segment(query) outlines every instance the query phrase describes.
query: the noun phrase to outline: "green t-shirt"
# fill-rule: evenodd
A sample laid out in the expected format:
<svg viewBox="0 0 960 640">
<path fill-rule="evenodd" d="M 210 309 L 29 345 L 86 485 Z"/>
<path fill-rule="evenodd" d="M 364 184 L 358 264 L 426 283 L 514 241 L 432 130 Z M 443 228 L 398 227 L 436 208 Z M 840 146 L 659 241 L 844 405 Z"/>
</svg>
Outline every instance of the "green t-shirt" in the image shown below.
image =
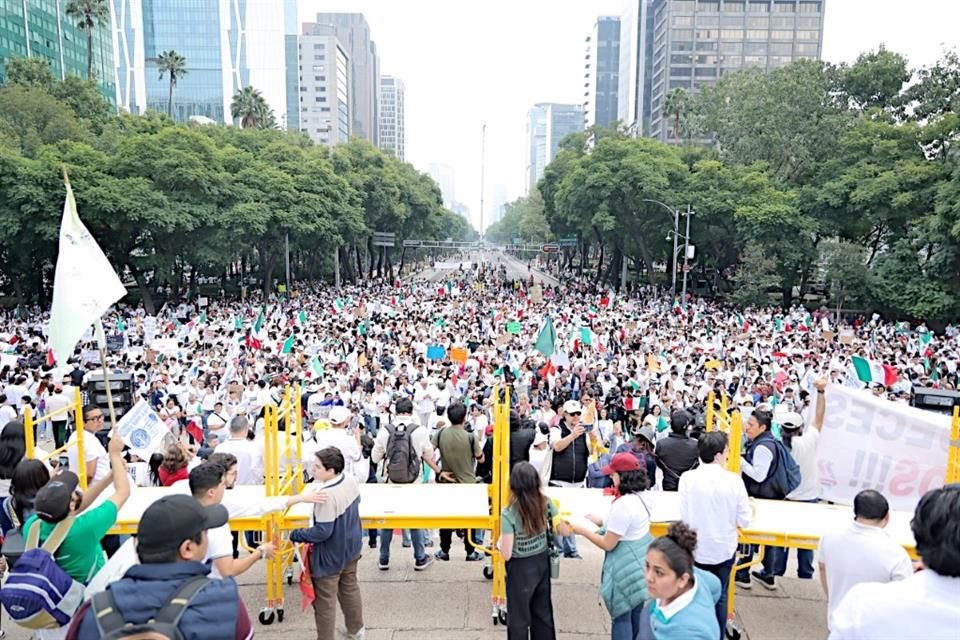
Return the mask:
<svg viewBox="0 0 960 640">
<path fill-rule="evenodd" d="M 86 584 L 106 563 L 106 556 L 99 542 L 113 526 L 117 518 L 117 506 L 111 501 L 107 500 L 99 505 L 88 509 L 77 516 L 69 532 L 55 554 L 56 562 L 66 573 L 79 582 Z M 34 514 L 24 524 L 24 537 L 36 521 L 40 523 L 40 544 L 42 544 L 52 532 L 56 525 L 41 521 Z"/>
<path fill-rule="evenodd" d="M 433 438 L 433 446 L 439 450 L 442 470 L 452 472 L 460 483 L 476 483 L 475 469 L 476 457 L 482 452 L 479 441 L 476 437 L 461 428 L 455 427 L 444 427 Z"/>
<path fill-rule="evenodd" d="M 522 558 L 535 556 L 546 551 L 548 547 L 547 534 L 547 529 L 531 537 L 526 535 L 523 531 L 523 527 L 519 515 L 511 505 L 502 510 L 501 519 L 501 528 L 502 534 L 514 534 L 514 539 L 512 549 L 512 557 Z M 548 499 L 547 506 L 547 513 L 548 519 L 553 519 L 557 514 L 554 503 Z"/>
</svg>

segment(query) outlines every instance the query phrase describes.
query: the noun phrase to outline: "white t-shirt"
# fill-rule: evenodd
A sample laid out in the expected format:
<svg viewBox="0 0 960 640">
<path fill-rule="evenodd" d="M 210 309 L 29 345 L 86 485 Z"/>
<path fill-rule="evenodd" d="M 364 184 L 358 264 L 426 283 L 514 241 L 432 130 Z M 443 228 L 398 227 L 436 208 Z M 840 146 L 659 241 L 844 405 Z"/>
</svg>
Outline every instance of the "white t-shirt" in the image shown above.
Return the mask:
<svg viewBox="0 0 960 640">
<path fill-rule="evenodd" d="M 94 482 L 110 474 L 111 472 L 109 460 L 109 456 L 97 437 L 93 434 L 84 430 L 83 432 L 84 442 L 84 457 L 86 461 L 97 459 L 95 475 L 91 481 Z M 79 474 L 82 466 L 78 464 L 77 450 L 75 446 L 71 446 L 68 450 L 69 469 Z M 71 436 L 68 443 L 76 443 L 76 431 Z"/>
<path fill-rule="evenodd" d="M 824 564 L 829 594 L 828 613 L 828 626 L 833 629 L 832 621 L 834 612 L 845 596 L 855 585 L 865 582 L 879 582 L 883 583 L 905 579 L 913 573 L 912 564 L 906 551 L 889 537 L 883 529 L 852 521 L 846 530 L 824 534 L 818 545 L 818 561 Z"/>
<path fill-rule="evenodd" d="M 620 536 L 621 540 L 626 541 L 639 540 L 650 532 L 650 520 L 648 510 L 639 495 L 634 493 L 618 498 L 612 503 L 604 524 L 607 530 Z"/>
<path fill-rule="evenodd" d="M 787 496 L 787 500 L 801 501 L 818 500 L 820 496 L 820 488 L 817 461 L 817 448 L 819 441 L 820 431 L 812 427 L 806 427 L 802 435 L 795 437 L 791 440 L 791 452 L 800 469 L 801 479 L 799 486 Z"/>
<path fill-rule="evenodd" d="M 204 562 L 210 562 L 211 569 L 210 578 L 215 579 L 222 579 L 215 565 L 212 561 L 222 558 L 232 558 L 233 553 L 232 540 L 232 536 L 229 523 L 219 527 L 207 530 L 208 544 L 207 554 Z"/>
<path fill-rule="evenodd" d="M 241 439 L 228 438 L 215 447 L 215 453 L 228 453 L 234 455 L 237 459 L 237 485 L 257 485 L 263 483 L 264 476 L 262 443 L 251 441 L 245 438 Z"/>
<path fill-rule="evenodd" d="M 46 413 L 51 413 L 65 408 L 71 405 L 72 402 L 71 397 L 66 396 L 63 392 L 50 395 L 46 402 Z M 69 417 L 68 413 L 61 413 L 51 418 L 51 421 L 62 422 L 67 421 Z"/>
</svg>

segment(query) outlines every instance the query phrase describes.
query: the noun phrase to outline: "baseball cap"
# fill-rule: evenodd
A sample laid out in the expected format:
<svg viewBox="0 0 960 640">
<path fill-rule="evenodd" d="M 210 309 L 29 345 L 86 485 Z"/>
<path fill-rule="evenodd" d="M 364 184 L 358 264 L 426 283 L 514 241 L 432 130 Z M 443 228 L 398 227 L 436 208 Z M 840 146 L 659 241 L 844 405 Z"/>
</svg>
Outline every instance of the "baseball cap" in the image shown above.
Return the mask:
<svg viewBox="0 0 960 640">
<path fill-rule="evenodd" d="M 352 416 L 351 410 L 343 406 L 336 406 L 331 408 L 329 414 L 329 419 L 332 424 L 341 424 L 350 420 Z"/>
<path fill-rule="evenodd" d="M 569 400 L 564 403 L 563 407 L 563 411 L 568 414 L 573 413 L 582 413 L 582 405 L 578 401 L 574 400 Z"/>
<path fill-rule="evenodd" d="M 139 552 L 160 553 L 177 549 L 183 541 L 196 537 L 201 531 L 222 526 L 227 523 L 229 516 L 227 509 L 219 504 L 204 507 L 190 495 L 177 494 L 165 496 L 151 504 L 142 515 L 137 532 L 137 545 Z"/>
<path fill-rule="evenodd" d="M 620 473 L 630 471 L 636 471 L 642 469 L 638 460 L 632 453 L 625 452 L 616 454 L 612 457 L 609 464 L 602 468 L 601 472 L 605 475 L 610 475 L 614 472 Z"/>
<path fill-rule="evenodd" d="M 34 506 L 37 516 L 42 520 L 49 523 L 56 523 L 62 521 L 69 513 L 71 499 L 79 484 L 79 480 L 76 474 L 70 471 L 63 471 L 51 479 L 47 484 L 40 488 L 36 495 Z"/>
<path fill-rule="evenodd" d="M 781 427 L 782 428 L 792 430 L 801 428 L 804 423 L 802 416 L 796 412 L 784 412 L 777 415 L 777 419 Z"/>
</svg>

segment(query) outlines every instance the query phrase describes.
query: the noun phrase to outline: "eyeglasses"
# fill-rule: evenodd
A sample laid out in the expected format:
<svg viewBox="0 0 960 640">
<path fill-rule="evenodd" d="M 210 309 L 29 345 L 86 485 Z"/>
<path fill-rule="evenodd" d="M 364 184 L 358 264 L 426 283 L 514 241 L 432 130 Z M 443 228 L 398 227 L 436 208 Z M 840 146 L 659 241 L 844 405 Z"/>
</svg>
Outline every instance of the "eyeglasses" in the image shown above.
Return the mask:
<svg viewBox="0 0 960 640">
<path fill-rule="evenodd" d="M 89 416 L 85 420 L 89 422 L 96 421 L 102 421 L 104 418 L 103 414 L 97 414 L 99 415 Z"/>
</svg>

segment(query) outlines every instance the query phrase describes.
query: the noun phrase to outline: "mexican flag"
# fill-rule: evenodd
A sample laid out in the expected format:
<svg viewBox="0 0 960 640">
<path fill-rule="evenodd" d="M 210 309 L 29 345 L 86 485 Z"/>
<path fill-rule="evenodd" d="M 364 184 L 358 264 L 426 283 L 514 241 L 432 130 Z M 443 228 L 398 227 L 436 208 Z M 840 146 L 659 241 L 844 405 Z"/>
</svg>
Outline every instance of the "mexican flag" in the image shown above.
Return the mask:
<svg viewBox="0 0 960 640">
<path fill-rule="evenodd" d="M 673 312 L 679 315 L 684 315 L 684 310 L 679 300 L 679 298 L 675 298 L 673 305 Z"/>
<path fill-rule="evenodd" d="M 205 311 L 202 311 L 199 318 L 199 323 L 204 325 L 207 324 L 208 320 L 207 319 L 207 315 Z"/>
<path fill-rule="evenodd" d="M 324 367 L 322 363 L 318 357 L 314 356 L 310 362 L 310 370 L 314 376 L 318 378 L 322 378 L 324 374 Z"/>
<path fill-rule="evenodd" d="M 800 331 L 810 331 L 813 327 L 813 323 L 811 313 L 807 312 L 804 318 L 803 323 L 800 327 Z"/>
<path fill-rule="evenodd" d="M 585 327 L 580 327 L 580 342 L 585 346 L 592 346 L 593 343 L 592 338 L 593 332 L 589 328 Z"/>
<path fill-rule="evenodd" d="M 536 350 L 543 354 L 545 357 L 549 358 L 554 354 L 557 336 L 552 320 L 548 315 L 545 323 L 538 336 L 535 345 Z"/>
<path fill-rule="evenodd" d="M 337 298 L 333 303 L 332 309 L 334 313 L 338 313 L 342 311 L 345 305 L 343 300 L 341 298 Z"/>
<path fill-rule="evenodd" d="M 898 373 L 896 367 L 853 355 L 852 360 L 855 372 L 859 380 L 867 384 L 874 383 L 879 383 L 886 387 L 890 387 L 898 381 Z"/>
<path fill-rule="evenodd" d="M 741 331 L 745 332 L 749 331 L 750 327 L 749 323 L 741 313 L 738 313 L 736 317 L 737 319 L 737 323 Z"/>
<path fill-rule="evenodd" d="M 281 354 L 287 354 L 291 353 L 294 345 L 294 339 L 295 337 L 292 333 L 285 341 L 282 346 L 281 350 Z"/>
<path fill-rule="evenodd" d="M 262 329 L 265 322 L 265 315 L 262 309 L 257 318 L 253 327 L 253 334 L 259 335 Z"/>
<path fill-rule="evenodd" d="M 298 318 L 299 324 L 302 326 L 306 324 L 307 320 L 307 315 L 305 311 L 301 310 L 299 313 Z"/>
<path fill-rule="evenodd" d="M 242 322 L 240 317 L 236 316 L 234 316 L 234 325 L 235 329 L 241 329 L 242 327 Z"/>
<path fill-rule="evenodd" d="M 784 328 L 783 320 L 782 317 L 778 316 L 774 319 L 775 325 L 775 330 L 778 332 L 782 332 Z"/>
<path fill-rule="evenodd" d="M 117 322 L 116 329 L 118 333 L 122 333 L 126 331 L 126 326 L 122 318 L 118 318 Z"/>
</svg>

